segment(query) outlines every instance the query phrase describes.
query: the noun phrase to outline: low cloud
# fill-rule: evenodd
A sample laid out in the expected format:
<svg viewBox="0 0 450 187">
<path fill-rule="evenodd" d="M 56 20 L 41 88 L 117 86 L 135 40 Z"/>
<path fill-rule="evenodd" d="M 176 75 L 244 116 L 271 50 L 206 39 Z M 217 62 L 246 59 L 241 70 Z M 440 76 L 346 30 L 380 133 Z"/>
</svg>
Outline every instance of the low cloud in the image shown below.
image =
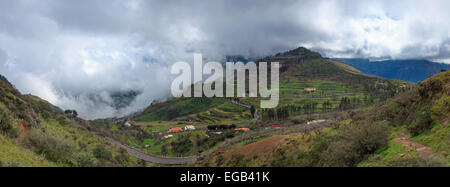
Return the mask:
<svg viewBox="0 0 450 187">
<path fill-rule="evenodd" d="M 209 60 L 223 61 L 225 55 L 243 55 L 253 57 L 269 55 L 294 48 L 302 45 L 316 50 L 329 57 L 359 57 L 375 59 L 390 58 L 396 59 L 421 58 L 450 63 L 450 24 L 448 24 L 450 4 L 447 0 L 422 1 L 418 0 L 381 1 L 319 1 L 315 0 L 307 1 L 194 1 L 108 0 L 17 0 L 0 2 L 0 73 L 8 77 L 22 92 L 37 95 L 64 109 L 77 109 L 81 116 L 90 119 L 123 115 L 147 107 L 154 99 L 163 99 L 169 96 L 170 83 L 173 76 L 169 74 L 171 64 L 178 61 L 193 61 L 192 53 L 201 53 Z M 112 96 L 116 93 L 134 93 L 139 93 L 127 107 L 116 108 L 117 104 Z"/>
</svg>

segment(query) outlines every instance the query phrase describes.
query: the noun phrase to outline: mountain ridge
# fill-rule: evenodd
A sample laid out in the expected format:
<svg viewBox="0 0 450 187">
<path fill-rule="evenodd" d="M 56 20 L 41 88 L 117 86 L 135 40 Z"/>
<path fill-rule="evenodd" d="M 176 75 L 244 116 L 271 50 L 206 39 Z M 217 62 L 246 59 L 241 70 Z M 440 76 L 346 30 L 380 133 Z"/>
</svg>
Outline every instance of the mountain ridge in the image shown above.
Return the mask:
<svg viewBox="0 0 450 187">
<path fill-rule="evenodd" d="M 357 58 L 353 59 L 339 58 L 332 58 L 339 61 L 340 61 L 356 68 L 365 73 L 391 79 L 396 79 L 408 81 L 416 83 L 424 80 L 429 77 L 438 73 L 443 69 L 450 69 L 450 65 L 448 64 L 434 62 L 426 60 L 395 60 L 373 61 L 368 60 L 370 59 Z"/>
</svg>

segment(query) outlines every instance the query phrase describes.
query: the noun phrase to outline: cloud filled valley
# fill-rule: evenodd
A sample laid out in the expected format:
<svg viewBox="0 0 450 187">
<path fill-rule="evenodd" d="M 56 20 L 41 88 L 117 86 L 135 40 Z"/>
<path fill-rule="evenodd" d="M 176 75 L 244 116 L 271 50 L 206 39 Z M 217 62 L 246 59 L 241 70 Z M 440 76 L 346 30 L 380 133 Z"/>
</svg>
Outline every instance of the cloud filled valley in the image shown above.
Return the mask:
<svg viewBox="0 0 450 187">
<path fill-rule="evenodd" d="M 143 109 L 155 100 L 164 99 L 170 96 L 170 84 L 174 75 L 170 75 L 171 64 L 180 61 L 193 62 L 193 53 L 202 53 L 207 60 L 223 61 L 226 55 L 243 55 L 249 57 L 260 57 L 304 46 L 320 52 L 326 57 L 357 57 L 375 59 L 426 59 L 441 62 L 450 63 L 450 15 L 450 2 L 446 0 L 440 1 L 363 1 L 289 1 L 257 3 L 256 1 L 176 1 L 172 2 L 139 0 L 82 0 L 78 1 L 60 0 L 17 0 L 0 2 L 0 74 L 5 76 L 23 93 L 36 95 L 64 109 L 76 109 L 82 118 L 90 119 L 122 116 Z"/>
</svg>

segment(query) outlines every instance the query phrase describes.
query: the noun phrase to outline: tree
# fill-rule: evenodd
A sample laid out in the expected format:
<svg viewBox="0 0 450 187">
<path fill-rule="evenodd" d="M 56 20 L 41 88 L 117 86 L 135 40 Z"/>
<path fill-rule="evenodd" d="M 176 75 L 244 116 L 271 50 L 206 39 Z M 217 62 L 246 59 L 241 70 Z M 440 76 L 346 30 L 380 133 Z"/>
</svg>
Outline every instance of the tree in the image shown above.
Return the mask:
<svg viewBox="0 0 450 187">
<path fill-rule="evenodd" d="M 77 117 L 78 115 L 78 114 L 76 110 L 65 110 L 64 113 L 67 114 L 74 116 L 72 117 Z"/>
<path fill-rule="evenodd" d="M 255 117 L 255 113 L 256 109 L 252 104 L 250 110 L 252 117 L 253 119 Z"/>
</svg>

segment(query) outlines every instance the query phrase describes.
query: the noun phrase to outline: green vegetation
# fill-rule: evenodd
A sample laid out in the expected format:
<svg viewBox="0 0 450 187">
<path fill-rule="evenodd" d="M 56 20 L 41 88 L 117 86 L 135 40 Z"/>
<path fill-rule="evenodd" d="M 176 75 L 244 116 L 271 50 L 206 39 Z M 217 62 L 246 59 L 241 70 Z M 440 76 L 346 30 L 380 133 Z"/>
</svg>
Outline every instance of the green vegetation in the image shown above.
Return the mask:
<svg viewBox="0 0 450 187">
<path fill-rule="evenodd" d="M 142 112 L 130 118 L 87 121 L 77 118 L 77 112 L 73 110 L 64 111 L 34 96 L 21 94 L 5 79 L 0 82 L 0 166 L 79 166 L 83 167 L 98 166 L 142 166 L 148 164 L 130 156 L 123 150 L 111 144 L 105 137 L 109 137 L 147 153 L 173 157 L 198 156 L 215 151 L 213 155 L 196 164 L 223 166 L 447 166 L 450 159 L 448 155 L 450 142 L 448 126 L 450 109 L 449 82 L 450 72 L 446 71 L 424 81 L 414 87 L 411 83 L 391 80 L 365 75 L 350 66 L 331 60 L 322 58 L 320 54 L 301 48 L 259 60 L 268 62 L 277 61 L 281 64 L 280 84 L 281 94 L 279 107 L 272 109 L 259 109 L 260 98 L 173 98 L 161 103 L 154 103 Z M 217 148 L 223 151 L 230 151 L 263 141 L 281 134 L 284 139 L 263 154 L 248 156 L 241 151 L 237 154 L 224 156 Z M 310 120 L 327 119 L 337 122 L 329 128 L 315 129 L 302 134 L 283 131 L 291 127 L 303 127 Z M 398 140 L 399 139 L 406 141 L 413 141 L 432 148 L 425 154 Z M 170 128 L 184 128 L 188 125 L 195 126 L 195 129 L 171 132 Z M 127 93 L 124 95 L 118 94 L 117 98 L 127 97 L 138 93 Z M 242 106 L 232 102 L 233 100 L 248 106 Z M 132 126 L 124 125 L 127 120 Z M 18 158 L 4 156 L 10 154 Z M 235 128 L 248 128 L 243 131 Z"/>
<path fill-rule="evenodd" d="M 417 166 L 421 167 L 438 166 L 448 166 L 450 159 L 448 155 L 450 140 L 448 127 L 450 108 L 449 92 L 450 74 L 446 71 L 432 77 L 418 84 L 418 86 L 409 91 L 365 109 L 361 109 L 356 112 L 343 108 L 344 112 L 334 114 L 339 115 L 341 119 L 347 119 L 329 128 L 320 131 L 297 135 L 282 145 L 278 147 L 269 155 L 252 158 L 238 155 L 228 160 L 219 156 L 214 157 L 221 162 L 212 162 L 228 166 L 359 166 L 363 167 L 372 166 L 401 166 L 406 167 Z M 303 106 L 296 109 L 295 105 L 287 105 L 286 109 L 295 123 L 299 123 L 303 118 L 297 118 L 305 114 Z M 352 100 L 343 98 L 340 105 L 351 105 Z M 275 120 L 280 117 L 275 111 Z M 239 157 L 243 162 L 235 159 Z M 240 145 L 236 144 L 233 148 Z"/>
<path fill-rule="evenodd" d="M 95 124 L 78 118 L 76 111 L 72 110 L 66 112 L 35 96 L 21 94 L 5 79 L 1 79 L 0 85 L 0 166 L 79 166 L 83 167 L 98 166 L 132 166 L 138 164 L 137 160 L 118 148 L 113 146 L 105 139 L 89 131 L 90 130 L 95 130 Z M 110 156 L 96 158 L 98 152 L 95 146 L 103 146 L 105 150 L 111 154 Z"/>
<path fill-rule="evenodd" d="M 168 101 L 163 103 L 155 104 L 146 109 L 141 115 L 136 118 L 137 121 L 146 121 L 167 120 L 172 120 L 179 117 L 196 113 L 207 110 L 220 104 L 224 103 L 228 99 L 222 98 L 207 98 L 203 97 L 201 98 L 186 98 L 172 99 Z"/>
<path fill-rule="evenodd" d="M 13 118 L 9 115 L 7 111 L 0 106 L 0 132 L 6 133 L 9 136 L 14 138 L 18 136 L 18 129 L 17 125 L 15 125 Z"/>
</svg>

